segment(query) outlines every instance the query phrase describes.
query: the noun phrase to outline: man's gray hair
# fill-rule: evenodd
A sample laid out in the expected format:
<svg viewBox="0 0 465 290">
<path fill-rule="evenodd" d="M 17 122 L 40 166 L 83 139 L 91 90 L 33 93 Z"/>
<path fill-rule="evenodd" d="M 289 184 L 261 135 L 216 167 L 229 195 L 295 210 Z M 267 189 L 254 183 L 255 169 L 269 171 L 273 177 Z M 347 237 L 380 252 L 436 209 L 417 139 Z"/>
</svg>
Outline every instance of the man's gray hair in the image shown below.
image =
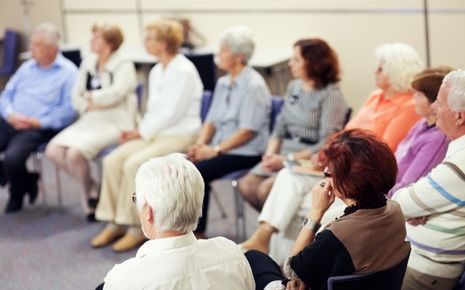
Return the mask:
<svg viewBox="0 0 465 290">
<path fill-rule="evenodd" d="M 236 26 L 230 28 L 223 32 L 220 36 L 220 44 L 224 45 L 230 49 L 234 55 L 238 55 L 242 54 L 244 57 L 244 64 L 247 64 L 250 59 L 254 53 L 255 45 L 253 38 L 253 33 L 248 27 L 244 26 Z"/>
<path fill-rule="evenodd" d="M 157 230 L 162 232 L 170 230 L 178 231 L 182 233 L 186 233 L 195 229 L 202 211 L 202 207 L 204 192 L 204 182 L 202 176 L 193 163 L 189 162 L 182 154 L 176 153 L 161 157 L 153 158 L 141 165 L 137 172 L 135 183 L 138 210 L 142 210 L 145 202 L 153 209 L 155 222 L 155 226 Z"/>
<path fill-rule="evenodd" d="M 375 53 L 378 60 L 382 63 L 383 73 L 386 74 L 393 88 L 397 92 L 406 92 L 411 90 L 411 83 L 416 75 L 423 69 L 423 63 L 417 51 L 410 45 L 402 43 L 386 43 L 376 48 Z"/>
<path fill-rule="evenodd" d="M 46 43 L 51 45 L 58 46 L 61 35 L 59 30 L 54 24 L 46 22 L 40 24 L 34 29 L 33 33 L 41 35 L 44 39 Z"/>
<path fill-rule="evenodd" d="M 455 112 L 461 111 L 465 111 L 465 70 L 456 70 L 447 74 L 443 80 L 443 84 L 449 85 L 448 105 L 450 109 Z"/>
</svg>

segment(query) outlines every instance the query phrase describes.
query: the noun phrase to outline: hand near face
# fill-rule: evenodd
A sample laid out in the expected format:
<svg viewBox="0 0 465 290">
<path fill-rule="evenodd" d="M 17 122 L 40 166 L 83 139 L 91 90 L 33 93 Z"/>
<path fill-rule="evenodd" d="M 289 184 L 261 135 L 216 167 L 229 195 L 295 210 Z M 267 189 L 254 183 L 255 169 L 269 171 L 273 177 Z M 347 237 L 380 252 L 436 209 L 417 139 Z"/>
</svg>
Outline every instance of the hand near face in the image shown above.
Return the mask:
<svg viewBox="0 0 465 290">
<path fill-rule="evenodd" d="M 316 185 L 312 188 L 312 207 L 311 211 L 319 215 L 323 216 L 323 215 L 333 203 L 335 200 L 335 196 L 334 191 L 332 185 L 332 178 L 327 178 Z"/>
</svg>

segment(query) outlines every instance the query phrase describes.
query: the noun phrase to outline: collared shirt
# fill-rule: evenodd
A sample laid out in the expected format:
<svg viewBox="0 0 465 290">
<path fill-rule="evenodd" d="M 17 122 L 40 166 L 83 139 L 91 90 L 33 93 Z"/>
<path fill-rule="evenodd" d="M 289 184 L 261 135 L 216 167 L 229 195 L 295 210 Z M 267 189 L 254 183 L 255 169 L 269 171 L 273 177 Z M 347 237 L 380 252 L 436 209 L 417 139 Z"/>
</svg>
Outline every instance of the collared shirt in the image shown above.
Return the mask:
<svg viewBox="0 0 465 290">
<path fill-rule="evenodd" d="M 380 91 L 375 91 L 363 105 L 355 117 L 346 125 L 345 129 L 359 128 L 369 130 L 382 139 L 387 143 L 394 153 L 397 146 L 406 135 L 410 129 L 421 117 L 415 111 L 415 103 L 411 93 L 400 93 L 386 99 L 384 92 Z"/>
<path fill-rule="evenodd" d="M 398 173 L 395 185 L 388 196 L 390 196 L 398 189 L 408 185 L 416 181 L 427 174 L 427 173 L 444 159 L 448 147 L 449 141 L 446 135 L 434 125 L 429 125 L 425 119 L 420 119 L 409 132 L 399 145 L 395 153 L 398 166 Z"/>
<path fill-rule="evenodd" d="M 139 126 L 139 132 L 144 139 L 148 140 L 158 135 L 197 135 L 201 127 L 200 108 L 203 86 L 199 75 L 194 65 L 183 54 L 177 54 L 164 69 L 161 63 L 157 64 L 150 72 L 149 77 L 149 89 L 148 94 L 147 109 Z"/>
<path fill-rule="evenodd" d="M 14 113 L 20 113 L 32 117 L 38 118 L 42 128 L 47 129 L 60 129 L 66 126 L 72 122 L 76 116 L 71 104 L 71 99 L 70 94 L 76 78 L 77 69 L 73 63 L 66 59 L 59 53 L 53 63 L 47 68 L 42 67 L 33 59 L 26 61 L 18 70 L 9 81 L 0 99 L 0 111 L 4 120 Z"/>
<path fill-rule="evenodd" d="M 128 289 L 177 290 L 181 289 L 198 290 L 219 290 L 223 289 L 246 290 L 255 290 L 255 282 L 248 262 L 237 245 L 228 239 L 220 237 L 204 240 L 197 240 L 191 231 L 190 233 L 181 236 L 147 241 L 138 251 L 135 258 L 130 259 L 121 264 L 114 266 L 104 279 L 104 289 Z"/>
<path fill-rule="evenodd" d="M 427 176 L 420 179 L 412 185 L 400 189 L 394 193 L 393 197 L 400 205 L 406 219 L 428 216 L 426 224 L 414 226 L 407 224 L 407 239 L 411 242 L 412 252 L 409 262 L 409 267 L 426 274 L 448 278 L 454 278 L 460 276 L 465 267 L 465 172 L 465 135 L 450 142 L 445 159 L 430 172 Z"/>
<path fill-rule="evenodd" d="M 331 84 L 321 89 L 316 89 L 309 91 L 304 90 L 302 80 L 295 80 L 290 83 L 287 89 L 285 103 L 281 112 L 277 118 L 275 127 L 272 135 L 276 138 L 290 142 L 299 143 L 299 139 L 305 139 L 313 141 L 314 144 L 310 145 L 302 143 L 299 149 L 308 148 L 312 154 L 319 152 L 327 137 L 332 134 L 342 129 L 346 113 L 348 108 L 341 92 L 337 84 Z"/>
<path fill-rule="evenodd" d="M 207 115 L 206 121 L 214 125 L 216 130 L 211 145 L 214 146 L 219 144 L 230 137 L 240 129 L 247 129 L 255 132 L 255 136 L 250 140 L 244 144 L 227 152 L 227 154 L 232 154 L 248 156 L 255 156 L 260 155 L 264 152 L 269 134 L 270 111 L 271 105 L 271 98 L 269 90 L 262 76 L 252 68 L 247 65 L 232 83 L 231 75 L 225 75 L 218 80 L 215 90 L 212 104 Z"/>
</svg>

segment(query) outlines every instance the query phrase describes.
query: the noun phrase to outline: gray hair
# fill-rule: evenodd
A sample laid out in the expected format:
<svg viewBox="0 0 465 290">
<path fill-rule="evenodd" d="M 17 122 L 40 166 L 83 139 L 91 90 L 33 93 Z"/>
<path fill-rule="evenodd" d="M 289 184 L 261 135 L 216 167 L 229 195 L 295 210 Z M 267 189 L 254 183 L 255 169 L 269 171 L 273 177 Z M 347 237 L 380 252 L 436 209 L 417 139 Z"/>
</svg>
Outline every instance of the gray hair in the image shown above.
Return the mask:
<svg viewBox="0 0 465 290">
<path fill-rule="evenodd" d="M 33 33 L 41 35 L 44 39 L 46 43 L 51 45 L 58 46 L 61 36 L 60 32 L 57 27 L 53 24 L 51 23 L 45 22 L 40 24 L 34 29 Z"/>
<path fill-rule="evenodd" d="M 253 38 L 253 33 L 248 27 L 244 26 L 236 26 L 230 28 L 223 32 L 220 36 L 220 43 L 226 46 L 231 50 L 234 55 L 238 55 L 242 54 L 244 57 L 244 64 L 247 64 L 250 59 L 254 53 L 255 45 Z"/>
<path fill-rule="evenodd" d="M 146 202 L 153 209 L 155 222 L 155 226 L 157 230 L 162 232 L 170 230 L 178 231 L 182 233 L 186 233 L 195 229 L 202 211 L 202 207 L 204 192 L 204 184 L 202 176 L 195 166 L 181 154 L 177 153 L 161 157 L 153 158 L 141 165 L 137 173 L 135 181 L 136 187 L 137 206 L 140 212 Z"/>
<path fill-rule="evenodd" d="M 451 111 L 457 112 L 461 111 L 465 111 L 465 70 L 456 70 L 447 74 L 443 80 L 443 84 L 447 84 L 449 86 L 448 105 Z"/>
<path fill-rule="evenodd" d="M 376 48 L 375 53 L 378 60 L 383 63 L 382 65 L 383 71 L 387 76 L 394 90 L 398 92 L 406 92 L 411 90 L 411 84 L 416 74 L 420 72 L 423 68 L 423 63 L 418 53 L 412 46 L 402 43 L 386 43 Z"/>
</svg>

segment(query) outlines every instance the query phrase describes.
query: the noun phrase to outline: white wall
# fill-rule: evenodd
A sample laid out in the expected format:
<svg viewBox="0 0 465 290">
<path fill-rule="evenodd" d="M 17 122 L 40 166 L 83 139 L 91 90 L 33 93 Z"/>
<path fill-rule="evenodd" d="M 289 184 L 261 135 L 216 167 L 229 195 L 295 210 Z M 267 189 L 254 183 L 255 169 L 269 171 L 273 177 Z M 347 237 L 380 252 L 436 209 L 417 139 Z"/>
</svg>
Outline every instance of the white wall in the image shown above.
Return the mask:
<svg viewBox="0 0 465 290">
<path fill-rule="evenodd" d="M 250 26 L 255 34 L 257 45 L 256 56 L 290 55 L 292 45 L 298 38 L 319 36 L 325 39 L 338 51 L 343 71 L 342 88 L 350 105 L 357 109 L 373 88 L 373 71 L 376 64 L 373 53 L 375 47 L 385 42 L 399 41 L 409 43 L 415 47 L 426 62 L 426 49 L 423 10 L 423 0 L 293 0 L 281 1 L 259 0 L 199 0 L 193 1 L 177 0 L 34 0 L 34 5 L 30 13 L 34 15 L 32 24 L 49 18 L 63 29 L 66 41 L 75 45 L 88 46 L 90 26 L 96 21 L 105 20 L 119 23 L 123 28 L 126 38 L 125 47 L 130 50 L 141 48 L 144 25 L 153 18 L 162 15 L 182 15 L 190 18 L 196 28 L 204 34 L 209 48 L 216 49 L 218 34 L 226 28 L 233 25 L 242 24 Z M 444 64 L 465 68 L 465 41 L 462 30 L 465 25 L 465 1 L 457 0 L 429 0 L 430 16 L 430 27 L 431 59 L 433 65 Z M 2 8 L 0 13 L 5 14 L 3 7 L 7 2 L 11 10 L 18 10 L 19 0 L 2 0 Z M 19 21 L 11 16 L 7 16 L 8 22 Z"/>
</svg>

